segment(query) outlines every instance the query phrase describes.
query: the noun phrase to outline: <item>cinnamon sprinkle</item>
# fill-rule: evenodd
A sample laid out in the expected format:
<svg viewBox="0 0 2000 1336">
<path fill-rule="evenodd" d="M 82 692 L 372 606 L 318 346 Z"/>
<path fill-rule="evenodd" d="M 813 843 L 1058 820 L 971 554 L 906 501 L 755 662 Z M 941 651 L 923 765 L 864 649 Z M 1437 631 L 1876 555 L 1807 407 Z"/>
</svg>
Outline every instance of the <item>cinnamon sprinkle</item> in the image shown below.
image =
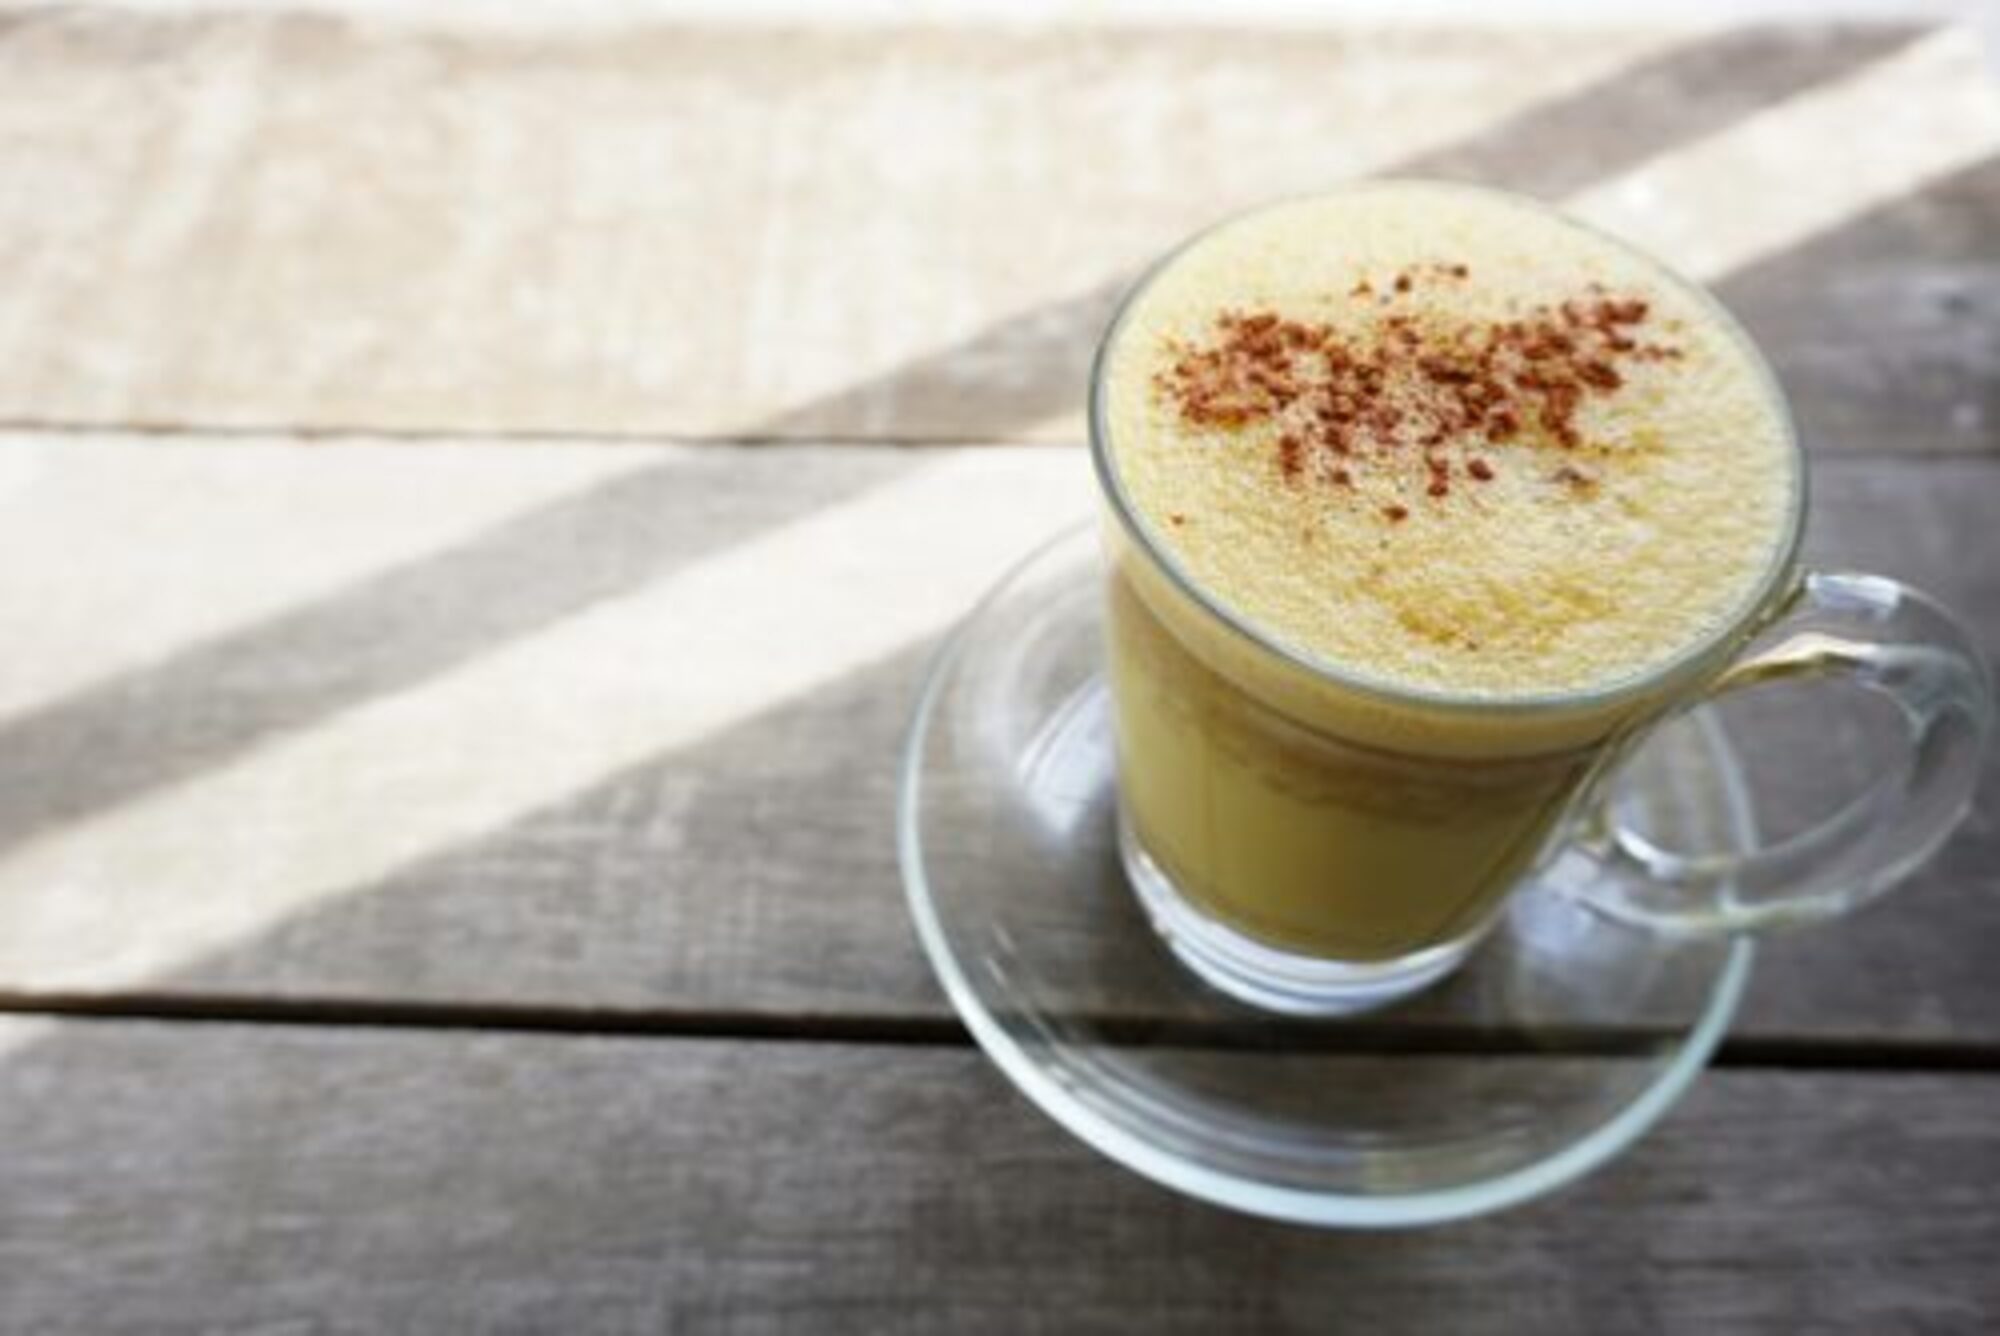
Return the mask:
<svg viewBox="0 0 2000 1336">
<path fill-rule="evenodd" d="M 1681 348 L 1632 336 L 1652 315 L 1647 300 L 1611 294 L 1592 283 L 1584 295 L 1534 307 L 1508 320 L 1468 323 L 1402 313 L 1381 314 L 1374 303 L 1359 334 L 1283 317 L 1273 311 L 1225 312 L 1217 318 L 1214 338 L 1192 346 L 1173 346 L 1171 363 L 1155 382 L 1190 425 L 1231 430 L 1267 423 L 1278 425 L 1278 467 L 1288 483 L 1303 485 L 1309 478 L 1351 488 L 1362 468 L 1440 500 L 1449 495 L 1452 467 L 1445 451 L 1503 444 L 1516 451 L 1550 449 L 1573 452 L 1585 444 L 1577 420 L 1584 398 L 1613 395 L 1627 383 L 1621 364 L 1679 360 Z M 1441 262 L 1393 274 L 1387 285 L 1396 294 L 1411 292 L 1419 275 L 1425 283 L 1464 280 L 1470 269 L 1462 263 Z M 1486 457 L 1461 458 L 1463 471 L 1478 482 L 1491 482 L 1498 470 Z M 1596 482 L 1566 465 L 1555 477 L 1581 493 Z M 1361 302 L 1378 290 L 1364 277 L 1347 294 Z M 1392 523 L 1408 517 L 1408 507 L 1392 503 L 1381 510 Z"/>
</svg>

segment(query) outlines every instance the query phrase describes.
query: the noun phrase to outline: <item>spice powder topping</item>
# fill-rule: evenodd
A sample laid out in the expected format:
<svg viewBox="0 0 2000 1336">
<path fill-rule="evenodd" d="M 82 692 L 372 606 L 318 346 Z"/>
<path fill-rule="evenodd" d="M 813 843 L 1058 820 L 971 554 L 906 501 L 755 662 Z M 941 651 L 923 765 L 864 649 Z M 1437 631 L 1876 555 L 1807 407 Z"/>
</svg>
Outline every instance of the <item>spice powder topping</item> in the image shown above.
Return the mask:
<svg viewBox="0 0 2000 1336">
<path fill-rule="evenodd" d="M 1379 508 L 1385 522 L 1402 523 L 1421 500 L 1436 503 L 1450 496 L 1455 485 L 1491 483 L 1510 457 L 1568 452 L 1548 480 L 1585 493 L 1595 485 L 1595 475 L 1574 460 L 1585 443 L 1578 412 L 1586 398 L 1615 395 L 1633 363 L 1679 360 L 1681 348 L 1649 337 L 1650 303 L 1594 283 L 1559 303 L 1534 305 L 1505 320 L 1453 319 L 1435 294 L 1412 310 L 1402 301 L 1420 285 L 1463 284 L 1471 275 L 1466 263 L 1439 262 L 1398 271 L 1379 288 L 1363 278 L 1346 295 L 1369 309 L 1354 329 L 1302 321 L 1270 311 L 1224 311 L 1207 339 L 1169 344 L 1168 363 L 1153 382 L 1186 425 L 1209 428 L 1276 427 L 1273 464 L 1289 484 L 1352 488 L 1363 474 L 1381 477 L 1403 498 Z"/>
</svg>

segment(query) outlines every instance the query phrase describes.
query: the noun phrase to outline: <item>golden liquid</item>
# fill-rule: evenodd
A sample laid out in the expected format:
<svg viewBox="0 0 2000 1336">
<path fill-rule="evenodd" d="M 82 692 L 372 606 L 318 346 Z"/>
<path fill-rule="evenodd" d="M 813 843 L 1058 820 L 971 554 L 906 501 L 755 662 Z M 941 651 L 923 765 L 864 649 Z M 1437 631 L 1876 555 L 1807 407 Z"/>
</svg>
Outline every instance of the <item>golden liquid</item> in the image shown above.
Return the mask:
<svg viewBox="0 0 2000 1336">
<path fill-rule="evenodd" d="M 1230 224 L 1176 257 L 1133 302 L 1109 352 L 1102 392 L 1110 458 L 1144 541 L 1110 523 L 1110 652 L 1124 812 L 1146 850 L 1188 898 L 1219 919 L 1266 943 L 1337 960 L 1381 961 L 1458 939 L 1476 928 L 1542 853 L 1613 739 L 1677 699 L 1721 663 L 1753 622 L 1797 522 L 1797 461 L 1785 414 L 1756 355 L 1704 300 L 1643 260 L 1532 205 L 1487 192 L 1385 184 L 1279 207 Z M 1582 419 L 1598 484 L 1586 495 L 1548 484 L 1546 443 L 1481 448 L 1499 477 L 1430 505 L 1396 476 L 1363 477 L 1350 489 L 1294 486 L 1273 464 L 1274 430 L 1189 426 L 1160 398 L 1159 369 L 1233 307 L 1338 323 L 1355 280 L 1431 261 L 1466 261 L 1472 282 L 1416 296 L 1427 318 L 1491 317 L 1598 283 L 1643 294 L 1684 355 L 1640 372 Z M 1280 654 L 1226 625 L 1186 593 L 1184 582 L 1291 654 Z M 1382 520 L 1389 503 L 1410 508 L 1405 523 Z"/>
<path fill-rule="evenodd" d="M 1528 759 L 1441 760 L 1379 751 L 1313 731 L 1262 704 L 1189 653 L 1139 597 L 1126 575 L 1114 573 L 1109 586 L 1112 675 L 1124 810 L 1146 850 L 1182 891 L 1222 920 L 1263 941 L 1316 955 L 1358 960 L 1390 959 L 1472 931 L 1534 860 L 1596 756 L 1590 746 Z"/>
</svg>

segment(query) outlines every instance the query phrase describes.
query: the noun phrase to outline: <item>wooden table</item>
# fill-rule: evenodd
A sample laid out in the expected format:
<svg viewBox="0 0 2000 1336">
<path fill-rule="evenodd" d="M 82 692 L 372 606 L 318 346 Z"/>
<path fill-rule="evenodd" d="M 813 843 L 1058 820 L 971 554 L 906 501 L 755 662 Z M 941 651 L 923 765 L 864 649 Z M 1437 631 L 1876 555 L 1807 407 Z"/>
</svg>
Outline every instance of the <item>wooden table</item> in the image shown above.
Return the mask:
<svg viewBox="0 0 2000 1336">
<path fill-rule="evenodd" d="M 1979 1331 L 2000 1319 L 2000 783 L 1911 891 L 1846 926 L 1774 944 L 1716 1069 L 1650 1139 L 1585 1183 L 1504 1216 L 1424 1234 L 1334 1236 L 1253 1221 L 1181 1199 L 1095 1157 L 1027 1106 L 965 1041 L 905 924 L 890 833 L 896 752 L 920 671 L 942 631 L 1013 556 L 1088 504 L 1077 413 L 1087 352 L 1123 279 L 1199 222 L 1256 199 L 1372 171 L 1455 174 L 1560 197 L 1710 280 L 1772 352 L 1814 452 L 1813 553 L 1933 589 L 2000 651 L 2000 98 L 1966 32 L 1899 25 L 1622 30 L 1078 25 L 828 26 L 649 17 L 637 7 L 483 17 L 469 6 L 186 13 L 157 3 L 138 12 L 44 10 L 0 19 L 0 1137 L 0 1331 L 1103 1331 Z M 1751 760 L 1779 826 L 1853 783 L 1815 728 Z"/>
</svg>

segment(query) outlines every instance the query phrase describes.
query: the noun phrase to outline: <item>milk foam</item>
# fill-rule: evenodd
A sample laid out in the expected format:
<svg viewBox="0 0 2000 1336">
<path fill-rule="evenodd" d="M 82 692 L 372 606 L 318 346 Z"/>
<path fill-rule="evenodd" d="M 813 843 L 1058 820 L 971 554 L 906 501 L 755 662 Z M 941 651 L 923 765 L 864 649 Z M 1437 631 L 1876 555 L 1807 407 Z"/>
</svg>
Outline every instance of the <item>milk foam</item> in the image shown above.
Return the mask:
<svg viewBox="0 0 2000 1336">
<path fill-rule="evenodd" d="M 1107 356 L 1103 408 L 1114 470 L 1144 529 L 1199 589 L 1269 637 L 1350 675 L 1381 685 L 1498 699 L 1611 687 L 1642 677 L 1737 619 L 1768 579 L 1792 532 L 1801 481 L 1787 414 L 1755 351 L 1710 301 L 1642 257 L 1541 207 L 1500 194 L 1443 185 L 1386 182 L 1275 206 L 1224 225 L 1172 259 L 1131 303 Z M 1454 430 L 1441 444 L 1359 447 L 1355 459 L 1327 457 L 1305 472 L 1286 467 L 1281 421 L 1194 422 L 1168 389 L 1176 362 L 1218 340 L 1218 318 L 1271 313 L 1365 344 L 1393 311 L 1437 339 L 1603 298 L 1643 303 L 1645 324 L 1627 332 L 1672 355 L 1621 361 L 1615 389 L 1581 398 L 1567 446 L 1534 423 L 1497 441 L 1479 430 Z M 1450 456 L 1449 492 L 1426 489 L 1423 455 Z"/>
</svg>

